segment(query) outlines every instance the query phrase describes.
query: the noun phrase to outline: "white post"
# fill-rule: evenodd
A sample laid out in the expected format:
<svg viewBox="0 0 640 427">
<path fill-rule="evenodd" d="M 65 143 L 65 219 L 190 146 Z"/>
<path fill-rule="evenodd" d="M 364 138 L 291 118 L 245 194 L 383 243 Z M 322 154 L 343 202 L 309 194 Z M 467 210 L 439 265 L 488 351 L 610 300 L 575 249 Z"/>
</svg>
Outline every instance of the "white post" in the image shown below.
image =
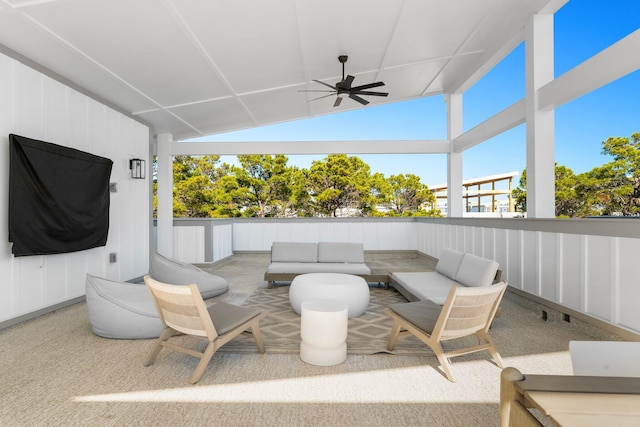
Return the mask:
<svg viewBox="0 0 640 427">
<path fill-rule="evenodd" d="M 447 201 L 448 217 L 462 217 L 464 204 L 463 202 L 462 183 L 462 153 L 453 151 L 455 138 L 462 134 L 462 94 L 448 94 L 444 97 L 447 104 L 447 124 L 448 138 L 450 145 L 449 152 L 447 155 Z"/>
<path fill-rule="evenodd" d="M 535 14 L 527 26 L 525 39 L 526 65 L 526 160 L 527 182 L 527 217 L 532 218 L 555 218 L 555 170 L 554 147 L 554 108 L 549 108 L 541 111 L 538 106 L 539 89 L 554 79 L 554 64 L 553 33 L 554 15 L 550 14 Z"/>
<path fill-rule="evenodd" d="M 157 251 L 162 255 L 173 258 L 173 158 L 170 153 L 173 135 L 164 133 L 157 136 L 157 243 Z"/>
</svg>

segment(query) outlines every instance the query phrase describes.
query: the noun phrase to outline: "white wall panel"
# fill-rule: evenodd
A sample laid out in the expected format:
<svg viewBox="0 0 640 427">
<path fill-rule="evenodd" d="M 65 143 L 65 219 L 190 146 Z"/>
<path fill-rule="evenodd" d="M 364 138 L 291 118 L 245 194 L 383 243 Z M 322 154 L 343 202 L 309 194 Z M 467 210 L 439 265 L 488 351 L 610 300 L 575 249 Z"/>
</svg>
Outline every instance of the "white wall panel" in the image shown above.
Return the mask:
<svg viewBox="0 0 640 427">
<path fill-rule="evenodd" d="M 482 232 L 482 243 L 480 252 L 477 255 L 481 256 L 486 258 L 495 259 L 495 229 L 491 228 L 479 228 Z"/>
<path fill-rule="evenodd" d="M 522 274 L 522 289 L 533 294 L 539 294 L 539 278 L 538 271 L 539 263 L 538 254 L 539 250 L 538 233 L 530 231 L 524 231 L 522 234 L 522 252 L 521 256 Z"/>
<path fill-rule="evenodd" d="M 640 310 L 638 306 L 640 299 L 640 240 L 636 239 L 618 238 L 617 241 L 618 248 L 617 253 L 619 258 L 616 263 L 616 270 L 618 274 L 616 278 L 617 292 L 617 297 L 616 312 L 618 315 L 615 321 L 625 327 L 640 331 Z"/>
<path fill-rule="evenodd" d="M 113 161 L 112 181 L 118 181 L 118 193 L 111 193 L 110 226 L 107 246 L 68 254 L 21 257 L 13 257 L 6 227 L 0 229 L 0 269 L 6 279 L 0 282 L 0 290 L 4 295 L 0 304 L 0 321 L 6 321 L 62 303 L 84 295 L 86 273 L 118 280 L 127 280 L 148 272 L 149 230 L 149 188 L 142 182 L 132 182 L 126 175 L 127 159 L 133 157 L 148 159 L 149 132 L 147 127 L 121 114 L 0 53 L 0 144 L 0 171 L 2 184 L 0 188 L 0 222 L 8 224 L 8 183 L 9 179 L 8 134 L 12 133 L 61 145 L 109 158 Z M 108 251 L 118 252 L 120 261 L 109 265 Z M 144 184 L 134 189 L 133 184 Z"/>
<path fill-rule="evenodd" d="M 212 237 L 213 251 L 212 255 L 213 259 L 210 261 L 219 261 L 233 255 L 233 224 L 225 224 L 212 227 Z"/>
<path fill-rule="evenodd" d="M 173 250 L 174 258 L 184 262 L 193 263 L 203 263 L 205 260 L 205 244 L 204 246 L 205 237 L 204 232 L 205 228 L 202 226 L 188 226 L 182 227 L 178 226 L 174 226 L 173 231 Z"/>
<path fill-rule="evenodd" d="M 508 254 L 509 246 L 508 248 L 507 230 L 503 229 L 495 229 L 494 237 L 495 239 L 495 254 L 493 259 L 499 263 L 499 268 L 503 273 L 503 280 L 507 280 L 506 272 L 509 271 Z"/>
<path fill-rule="evenodd" d="M 544 298 L 553 301 L 559 301 L 558 268 L 558 250 L 557 235 L 553 233 L 545 233 L 539 233 L 539 266 L 538 264 L 540 296 Z"/>
<path fill-rule="evenodd" d="M 588 236 L 586 240 L 586 275 L 585 279 L 586 287 L 586 311 L 605 319 L 611 319 L 611 295 L 612 289 L 610 265 L 612 261 L 612 239 L 604 236 Z"/>
<path fill-rule="evenodd" d="M 472 248 L 471 254 L 472 253 L 478 256 L 483 256 L 484 248 L 484 232 L 486 229 L 478 227 L 472 227 Z"/>
<path fill-rule="evenodd" d="M 581 235 L 567 234 L 563 234 L 559 236 L 561 240 L 559 258 L 560 256 L 560 298 L 559 302 L 571 308 L 579 310 L 584 310 L 584 273 L 583 269 L 584 263 L 584 247 L 583 243 L 585 236 Z"/>
<path fill-rule="evenodd" d="M 505 271 L 505 279 L 508 280 L 509 284 L 523 290 L 522 269 L 522 231 L 520 230 L 507 230 L 507 242 L 509 250 L 507 255 L 508 259 L 508 270 Z"/>
<path fill-rule="evenodd" d="M 8 221 L 8 209 L 3 207 L 0 211 L 0 232 L 0 270 L 4 278 L 0 281 L 0 291 L 3 296 L 0 300 L 0 313 L 15 313 L 18 299 L 17 277 L 11 252 L 11 246 L 8 242 L 8 227 L 4 226 Z M 12 132 L 15 126 L 14 122 L 16 99 L 16 79 L 15 74 L 17 65 L 12 59 L 0 54 L 0 103 L 0 142 L 6 144 L 5 136 Z M 4 144 L 0 152 L 0 201 L 8 201 L 9 163 L 8 150 Z"/>
</svg>

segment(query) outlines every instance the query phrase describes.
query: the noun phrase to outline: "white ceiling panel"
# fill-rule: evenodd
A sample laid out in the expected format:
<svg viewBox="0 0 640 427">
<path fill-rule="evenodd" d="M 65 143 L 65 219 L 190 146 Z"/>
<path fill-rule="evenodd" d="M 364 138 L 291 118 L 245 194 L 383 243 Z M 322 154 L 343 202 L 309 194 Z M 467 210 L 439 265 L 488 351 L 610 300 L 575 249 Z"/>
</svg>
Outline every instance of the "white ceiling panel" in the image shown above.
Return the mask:
<svg viewBox="0 0 640 427">
<path fill-rule="evenodd" d="M 563 0 L 262 0 L 0 0 L 0 50 L 55 77 L 59 75 L 81 89 L 146 122 L 154 133 L 172 133 L 177 140 L 366 107 L 346 98 L 334 109 L 335 95 L 317 101 L 308 101 L 323 93 L 299 93 L 301 89 L 318 90 L 326 87 L 311 81 L 316 78 L 334 85 L 342 79 L 342 68 L 337 55 L 348 54 L 345 73 L 355 76 L 355 86 L 383 80 L 386 86 L 372 90 L 390 92 L 388 97 L 365 97 L 373 105 L 438 94 L 467 86 L 495 61 L 505 49 L 518 43 L 531 14 L 545 7 L 562 7 Z"/>
<path fill-rule="evenodd" d="M 228 91 L 211 70 L 205 60 L 162 4 L 156 0 L 87 0 L 83 1 L 46 3 L 29 10 L 29 15 L 46 28 L 87 56 L 90 60 L 101 64 L 124 82 L 136 88 L 161 105 L 168 106 L 229 95 Z M 195 81 L 201 83 L 196 86 Z"/>
<path fill-rule="evenodd" d="M 175 2 L 176 8 L 184 19 L 189 22 L 189 27 L 226 78 L 235 94 L 262 90 L 266 87 L 278 87 L 288 85 L 292 82 L 304 82 L 305 78 L 301 68 L 302 63 L 297 26 L 290 23 L 296 23 L 295 4 L 289 0 L 274 0 L 259 2 L 252 2 L 250 7 L 238 8 L 235 2 L 203 2 L 199 0 Z M 258 69 L 254 64 L 263 64 Z M 197 3 L 201 7 L 193 7 Z"/>
<path fill-rule="evenodd" d="M 241 97 L 242 101 L 253 114 L 255 119 L 259 125 L 265 125 L 309 117 L 306 93 L 297 92 L 306 88 L 303 84 L 296 87 L 290 87 L 264 92 L 253 93 Z"/>
</svg>

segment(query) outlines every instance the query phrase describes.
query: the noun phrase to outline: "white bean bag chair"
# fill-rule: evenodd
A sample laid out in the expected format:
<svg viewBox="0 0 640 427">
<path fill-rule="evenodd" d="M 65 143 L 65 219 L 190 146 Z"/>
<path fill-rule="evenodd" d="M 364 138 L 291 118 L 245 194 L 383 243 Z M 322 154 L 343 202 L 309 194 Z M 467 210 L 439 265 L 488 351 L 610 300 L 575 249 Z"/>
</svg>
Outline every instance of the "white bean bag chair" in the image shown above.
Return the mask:
<svg viewBox="0 0 640 427">
<path fill-rule="evenodd" d="M 191 264 L 167 258 L 154 251 L 151 256 L 150 265 L 150 276 L 158 281 L 170 284 L 179 285 L 183 285 L 196 284 L 201 294 L 203 299 L 211 298 L 221 294 L 227 291 L 229 286 L 227 280 L 219 276 L 207 272 Z"/>
<path fill-rule="evenodd" d="M 107 338 L 130 339 L 158 338 L 162 331 L 162 325 L 149 291 L 144 284 L 137 284 L 112 281 L 87 274 L 86 283 L 86 302 L 90 321 L 94 333 L 99 336 Z"/>
</svg>

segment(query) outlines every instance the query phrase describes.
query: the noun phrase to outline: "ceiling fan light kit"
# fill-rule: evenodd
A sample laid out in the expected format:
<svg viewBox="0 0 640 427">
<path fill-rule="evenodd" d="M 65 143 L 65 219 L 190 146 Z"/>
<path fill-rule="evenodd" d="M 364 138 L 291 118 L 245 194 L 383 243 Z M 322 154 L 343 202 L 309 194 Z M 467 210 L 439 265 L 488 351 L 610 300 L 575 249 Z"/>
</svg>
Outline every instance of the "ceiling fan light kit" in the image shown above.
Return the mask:
<svg viewBox="0 0 640 427">
<path fill-rule="evenodd" d="M 316 90 L 300 92 L 328 92 L 330 94 L 309 100 L 312 101 L 336 95 L 335 107 L 339 106 L 343 98 L 347 97 L 363 105 L 367 105 L 369 102 L 360 96 L 388 96 L 388 93 L 384 92 L 376 92 L 365 90 L 377 87 L 384 86 L 384 82 L 378 82 L 352 87 L 355 77 L 350 75 L 345 76 L 345 64 L 348 59 L 348 55 L 341 55 L 337 58 L 342 65 L 342 80 L 333 86 L 319 80 L 312 80 L 315 82 L 323 85 L 331 89 L 320 91 Z"/>
</svg>

